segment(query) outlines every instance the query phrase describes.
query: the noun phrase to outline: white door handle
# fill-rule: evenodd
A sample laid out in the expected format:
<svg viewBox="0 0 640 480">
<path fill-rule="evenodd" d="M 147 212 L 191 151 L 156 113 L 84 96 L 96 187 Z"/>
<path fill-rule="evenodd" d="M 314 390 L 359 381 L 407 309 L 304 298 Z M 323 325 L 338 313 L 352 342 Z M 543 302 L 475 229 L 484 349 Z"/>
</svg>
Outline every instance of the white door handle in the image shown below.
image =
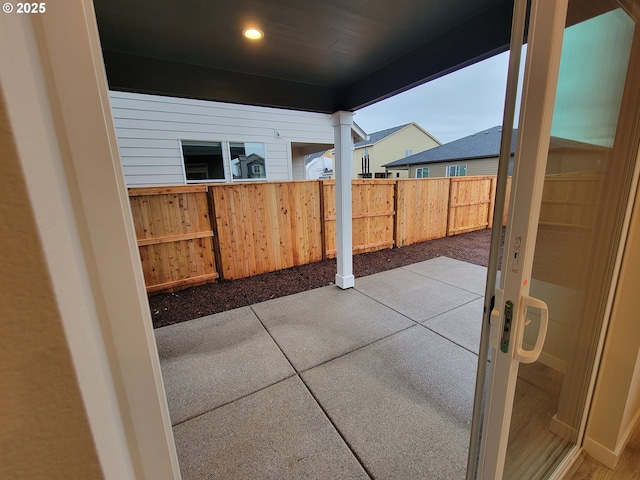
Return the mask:
<svg viewBox="0 0 640 480">
<path fill-rule="evenodd" d="M 533 297 L 522 295 L 520 302 L 520 314 L 518 317 L 517 341 L 514 355 L 516 360 L 522 363 L 533 363 L 539 358 L 546 338 L 549 316 L 548 307 L 545 302 Z M 524 330 L 527 324 L 526 315 L 526 311 L 527 307 L 532 307 L 540 309 L 541 314 L 538 335 L 534 346 L 532 350 L 525 350 L 523 346 Z"/>
</svg>

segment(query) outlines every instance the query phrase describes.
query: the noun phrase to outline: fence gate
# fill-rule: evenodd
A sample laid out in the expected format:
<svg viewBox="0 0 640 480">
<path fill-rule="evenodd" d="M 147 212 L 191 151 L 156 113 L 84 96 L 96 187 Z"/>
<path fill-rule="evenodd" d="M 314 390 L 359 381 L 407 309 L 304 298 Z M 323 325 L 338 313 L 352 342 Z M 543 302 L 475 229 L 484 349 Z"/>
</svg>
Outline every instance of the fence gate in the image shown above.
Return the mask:
<svg viewBox="0 0 640 480">
<path fill-rule="evenodd" d="M 157 292 L 170 292 L 189 286 L 195 286 L 215 281 L 218 277 L 213 256 L 213 234 L 211 227 L 207 193 L 208 187 L 203 185 L 191 186 L 148 188 L 129 188 L 129 196 L 146 286 L 148 293 Z"/>
<path fill-rule="evenodd" d="M 449 203 L 448 236 L 465 233 L 490 227 L 493 209 L 494 195 L 494 177 L 486 176 L 484 177 L 451 177 Z"/>
</svg>

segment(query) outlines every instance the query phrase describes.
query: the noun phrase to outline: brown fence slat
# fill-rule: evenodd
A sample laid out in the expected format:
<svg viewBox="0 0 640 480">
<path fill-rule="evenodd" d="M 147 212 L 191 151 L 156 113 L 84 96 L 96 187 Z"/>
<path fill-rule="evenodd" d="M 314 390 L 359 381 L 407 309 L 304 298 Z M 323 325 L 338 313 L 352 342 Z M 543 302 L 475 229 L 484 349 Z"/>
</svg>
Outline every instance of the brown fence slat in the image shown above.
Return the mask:
<svg viewBox="0 0 640 480">
<path fill-rule="evenodd" d="M 316 181 L 301 181 L 297 182 L 271 182 L 226 184 L 209 186 L 215 208 L 218 238 L 222 276 L 226 279 L 235 279 L 291 267 L 317 261 L 322 259 L 321 222 L 318 185 Z"/>
<path fill-rule="evenodd" d="M 449 216 L 447 234 L 449 236 L 473 231 L 486 228 L 489 224 L 491 213 L 490 209 L 492 202 L 492 177 L 488 176 L 477 177 L 451 177 L 449 201 Z"/>
<path fill-rule="evenodd" d="M 140 188 L 130 189 L 129 196 L 145 281 L 148 292 L 168 292 L 194 285 L 198 285 L 215 280 L 218 276 L 213 258 L 213 246 L 206 186 L 196 186 Z"/>
<path fill-rule="evenodd" d="M 391 248 L 394 244 L 395 180 L 366 179 L 361 180 L 352 180 L 352 225 L 353 253 L 362 253 L 387 248 Z M 324 230 L 325 256 L 331 258 L 336 256 L 336 217 L 335 194 L 335 181 L 323 181 L 324 193 Z"/>
<path fill-rule="evenodd" d="M 397 190 L 396 237 L 395 241 L 397 246 L 402 246 L 434 239 L 446 236 L 447 228 L 447 216 L 450 178 L 431 178 L 429 179 L 398 179 L 397 184 Z"/>
</svg>

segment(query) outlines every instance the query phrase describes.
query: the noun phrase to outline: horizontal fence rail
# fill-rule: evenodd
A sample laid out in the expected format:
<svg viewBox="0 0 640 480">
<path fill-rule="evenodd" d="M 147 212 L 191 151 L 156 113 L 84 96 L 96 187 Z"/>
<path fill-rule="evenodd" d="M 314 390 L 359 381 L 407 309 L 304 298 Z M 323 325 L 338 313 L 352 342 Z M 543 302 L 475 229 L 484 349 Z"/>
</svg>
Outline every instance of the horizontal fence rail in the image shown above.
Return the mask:
<svg viewBox="0 0 640 480">
<path fill-rule="evenodd" d="M 148 293 L 169 292 L 222 279 L 230 280 L 305 264 L 336 256 L 336 225 L 335 180 L 310 180 L 306 181 L 262 182 L 128 189 L 143 270 Z M 397 247 L 492 227 L 496 180 L 495 176 L 419 179 L 352 180 L 353 253 L 359 253 Z M 592 226 L 594 191 L 598 191 L 601 179 L 598 175 L 563 174 L 546 176 L 539 224 L 561 227 L 583 228 Z M 509 196 L 501 220 L 506 226 Z"/>
</svg>

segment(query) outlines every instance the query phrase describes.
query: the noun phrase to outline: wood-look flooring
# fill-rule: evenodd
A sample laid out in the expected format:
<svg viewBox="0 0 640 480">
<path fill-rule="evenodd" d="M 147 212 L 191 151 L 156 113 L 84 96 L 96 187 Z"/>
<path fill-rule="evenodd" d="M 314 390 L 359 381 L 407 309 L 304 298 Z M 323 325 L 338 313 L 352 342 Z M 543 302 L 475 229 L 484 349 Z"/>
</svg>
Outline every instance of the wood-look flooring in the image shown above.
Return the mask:
<svg viewBox="0 0 640 480">
<path fill-rule="evenodd" d="M 564 458 L 573 445 L 550 432 L 549 428 L 552 416 L 556 413 L 558 399 L 563 378 L 562 374 L 539 363 L 528 365 L 521 365 L 519 373 L 507 451 L 504 475 L 504 480 L 520 480 L 525 478 L 529 480 L 547 478 Z M 640 423 L 635 429 L 615 469 L 610 469 L 583 452 L 568 472 L 563 476 L 563 480 L 640 480 Z"/>
<path fill-rule="evenodd" d="M 640 424 L 637 424 L 635 429 L 615 469 L 612 470 L 590 457 L 583 451 L 580 456 L 569 471 L 563 478 L 563 480 L 640 480 Z"/>
<path fill-rule="evenodd" d="M 550 432 L 551 419 L 556 412 L 559 395 L 563 377 L 562 373 L 556 371 L 537 362 L 529 365 L 524 364 L 520 366 L 509 437 L 503 478 L 511 480 L 529 480 L 546 478 L 558 465 L 573 445 Z"/>
</svg>

